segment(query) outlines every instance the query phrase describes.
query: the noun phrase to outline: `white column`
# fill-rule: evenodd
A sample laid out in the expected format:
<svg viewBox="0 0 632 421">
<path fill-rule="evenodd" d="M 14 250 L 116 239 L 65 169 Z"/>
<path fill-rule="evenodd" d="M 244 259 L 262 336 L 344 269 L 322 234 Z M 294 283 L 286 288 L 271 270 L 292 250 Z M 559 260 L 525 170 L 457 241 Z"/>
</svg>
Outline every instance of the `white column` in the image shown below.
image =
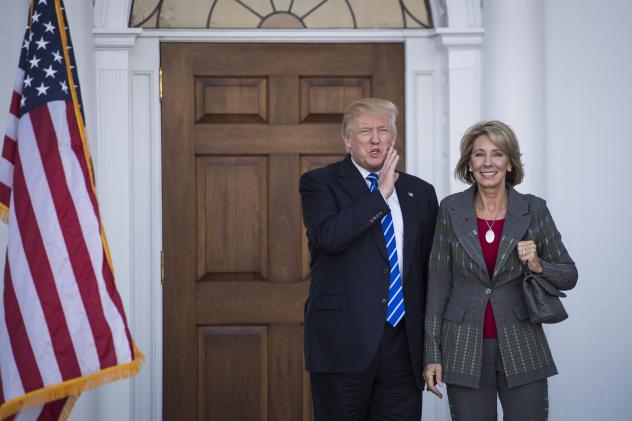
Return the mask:
<svg viewBox="0 0 632 421">
<path fill-rule="evenodd" d="M 448 189 L 447 193 L 452 193 L 463 190 L 466 186 L 452 176 L 460 155 L 459 148 L 461 139 L 467 128 L 481 120 L 481 48 L 483 36 L 483 29 L 479 27 L 466 29 L 437 28 L 437 32 L 441 45 L 446 51 L 444 62 L 444 70 L 447 93 L 447 143 L 444 147 L 448 163 Z"/>
<path fill-rule="evenodd" d="M 485 0 L 483 11 L 486 34 L 483 50 L 483 61 L 484 71 L 483 86 L 485 94 L 483 105 L 483 118 L 491 120 L 500 120 L 510 125 L 514 130 L 520 143 L 526 175 L 524 182 L 517 188 L 522 191 L 540 195 L 545 195 L 546 171 L 544 152 L 545 119 L 544 64 L 544 0 Z"/>
<path fill-rule="evenodd" d="M 97 138 L 93 148 L 93 154 L 101 214 L 112 254 L 118 290 L 121 296 L 131 330 L 134 336 L 134 320 L 132 311 L 132 263 L 133 265 L 131 222 L 131 167 L 130 85 L 129 50 L 134 44 L 140 30 L 122 30 L 118 32 L 102 32 L 95 30 L 94 38 L 95 44 L 97 113 Z M 104 386 L 100 391 L 99 419 L 104 420 L 132 421 L 132 391 L 131 380 L 127 379 Z"/>
</svg>

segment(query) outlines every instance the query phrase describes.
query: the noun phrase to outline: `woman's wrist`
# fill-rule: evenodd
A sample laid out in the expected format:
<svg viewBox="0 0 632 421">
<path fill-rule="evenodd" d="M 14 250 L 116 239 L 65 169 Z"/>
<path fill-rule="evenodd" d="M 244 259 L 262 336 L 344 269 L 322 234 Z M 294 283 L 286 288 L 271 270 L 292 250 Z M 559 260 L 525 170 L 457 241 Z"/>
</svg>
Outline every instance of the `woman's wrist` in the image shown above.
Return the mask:
<svg viewBox="0 0 632 421">
<path fill-rule="evenodd" d="M 543 272 L 543 267 L 539 258 L 536 257 L 535 259 L 529 262 L 529 269 L 530 271 L 535 273 L 540 274 Z"/>
</svg>

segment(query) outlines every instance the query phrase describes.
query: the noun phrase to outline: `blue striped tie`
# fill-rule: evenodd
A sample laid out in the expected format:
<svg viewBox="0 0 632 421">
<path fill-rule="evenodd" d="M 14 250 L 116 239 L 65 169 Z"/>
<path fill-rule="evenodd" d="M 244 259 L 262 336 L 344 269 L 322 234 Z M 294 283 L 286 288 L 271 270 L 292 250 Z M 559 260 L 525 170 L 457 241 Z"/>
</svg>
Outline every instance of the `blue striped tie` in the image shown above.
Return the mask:
<svg viewBox="0 0 632 421">
<path fill-rule="evenodd" d="M 405 313 L 404 299 L 402 285 L 403 287 L 398 259 L 392 215 L 389 211 L 381 220 L 382 229 L 384 236 L 390 268 L 390 275 L 386 321 L 393 326 L 396 326 L 403 317 Z M 375 173 L 370 173 L 366 178 L 370 183 L 370 192 L 376 191 L 378 185 L 379 175 Z"/>
</svg>

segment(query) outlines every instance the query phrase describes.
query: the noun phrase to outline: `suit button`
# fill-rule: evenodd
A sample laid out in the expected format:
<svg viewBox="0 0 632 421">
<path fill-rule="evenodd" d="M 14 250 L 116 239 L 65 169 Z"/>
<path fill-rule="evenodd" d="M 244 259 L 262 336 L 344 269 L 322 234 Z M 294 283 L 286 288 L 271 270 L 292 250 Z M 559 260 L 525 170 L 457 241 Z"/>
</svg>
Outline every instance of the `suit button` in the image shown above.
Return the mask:
<svg viewBox="0 0 632 421">
<path fill-rule="evenodd" d="M 387 299 L 386 298 L 382 298 L 381 302 L 383 303 L 381 304 L 386 304 L 387 303 Z"/>
<path fill-rule="evenodd" d="M 491 294 L 491 289 L 489 288 L 488 287 L 485 291 L 485 292 L 487 295 Z"/>
</svg>

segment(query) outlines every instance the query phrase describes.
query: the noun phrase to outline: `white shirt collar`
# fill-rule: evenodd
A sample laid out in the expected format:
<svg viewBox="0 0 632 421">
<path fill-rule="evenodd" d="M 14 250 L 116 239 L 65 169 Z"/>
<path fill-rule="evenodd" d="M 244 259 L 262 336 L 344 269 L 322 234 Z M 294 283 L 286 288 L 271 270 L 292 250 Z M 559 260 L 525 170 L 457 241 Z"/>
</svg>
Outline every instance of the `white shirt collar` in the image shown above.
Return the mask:
<svg viewBox="0 0 632 421">
<path fill-rule="evenodd" d="M 366 178 L 371 172 L 358 164 L 352 157 L 351 160 L 354 165 L 358 170 L 361 174 L 364 179 L 366 180 Z"/>
</svg>

